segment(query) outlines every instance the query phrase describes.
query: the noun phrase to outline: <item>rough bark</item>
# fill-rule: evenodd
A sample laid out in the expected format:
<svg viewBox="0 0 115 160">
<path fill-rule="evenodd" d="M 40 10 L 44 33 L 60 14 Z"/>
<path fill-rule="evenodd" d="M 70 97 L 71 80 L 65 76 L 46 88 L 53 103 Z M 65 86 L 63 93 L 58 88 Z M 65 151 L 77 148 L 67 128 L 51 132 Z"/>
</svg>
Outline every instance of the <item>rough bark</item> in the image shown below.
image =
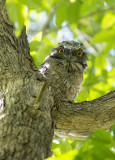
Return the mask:
<svg viewBox="0 0 115 160">
<path fill-rule="evenodd" d="M 39 73 L 29 53 L 29 48 L 26 33 L 24 28 L 21 35 L 18 39 L 15 37 L 13 27 L 7 16 L 5 4 L 5 0 L 0 0 L 0 160 L 31 160 L 29 159 L 37 160 L 41 160 L 51 155 L 51 146 L 53 134 L 53 124 L 51 114 L 51 109 L 53 105 L 53 99 L 51 95 L 51 87 L 45 87 L 45 92 L 39 102 L 39 93 L 41 96 L 43 90 L 46 85 L 45 81 Z"/>
<path fill-rule="evenodd" d="M 55 108 L 55 102 L 52 94 L 52 90 L 48 83 L 40 74 L 33 61 L 29 53 L 29 48 L 26 34 L 24 28 L 20 37 L 17 39 L 14 34 L 14 29 L 12 25 L 7 16 L 5 4 L 5 0 L 0 0 L 0 160 L 28 160 L 32 159 L 37 160 L 42 160 L 47 157 L 51 155 L 51 146 L 54 128 L 53 121 L 54 119 L 55 128 L 58 133 L 61 131 L 65 133 L 73 133 L 78 136 L 76 137 L 88 135 L 98 128 L 103 128 L 109 130 L 114 123 L 115 119 L 115 91 L 109 93 L 103 97 L 89 102 L 76 103 L 64 101 L 58 104 L 59 108 Z"/>
<path fill-rule="evenodd" d="M 54 117 L 57 130 L 56 128 L 56 133 L 60 134 L 60 132 L 62 132 L 61 134 L 66 135 L 70 133 L 72 134 L 74 138 L 85 138 L 83 137 L 91 134 L 91 133 L 97 129 L 101 128 L 103 129 L 110 130 L 115 123 L 115 91 L 112 91 L 101 97 L 91 101 L 85 101 L 81 103 L 77 103 L 62 101 L 58 110 L 54 110 L 53 114 L 55 118 Z"/>
</svg>

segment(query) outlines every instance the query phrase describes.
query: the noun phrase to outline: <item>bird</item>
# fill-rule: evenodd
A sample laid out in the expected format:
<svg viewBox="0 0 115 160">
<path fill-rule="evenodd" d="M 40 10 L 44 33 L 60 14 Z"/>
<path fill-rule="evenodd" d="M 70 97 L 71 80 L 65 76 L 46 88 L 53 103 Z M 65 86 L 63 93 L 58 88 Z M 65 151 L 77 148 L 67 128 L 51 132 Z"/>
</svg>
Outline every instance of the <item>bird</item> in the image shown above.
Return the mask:
<svg viewBox="0 0 115 160">
<path fill-rule="evenodd" d="M 87 64 L 88 58 L 86 50 L 86 49 L 83 43 L 81 43 L 74 41 L 63 41 L 59 43 L 58 43 L 57 47 L 52 50 L 51 54 L 47 56 L 44 62 L 40 67 L 39 70 L 40 72 L 50 83 L 52 90 L 54 96 L 57 101 L 62 100 L 64 100 L 73 101 L 76 95 L 78 95 L 80 91 L 82 86 L 83 80 L 84 71 L 86 71 L 88 67 L 88 62 Z"/>
</svg>

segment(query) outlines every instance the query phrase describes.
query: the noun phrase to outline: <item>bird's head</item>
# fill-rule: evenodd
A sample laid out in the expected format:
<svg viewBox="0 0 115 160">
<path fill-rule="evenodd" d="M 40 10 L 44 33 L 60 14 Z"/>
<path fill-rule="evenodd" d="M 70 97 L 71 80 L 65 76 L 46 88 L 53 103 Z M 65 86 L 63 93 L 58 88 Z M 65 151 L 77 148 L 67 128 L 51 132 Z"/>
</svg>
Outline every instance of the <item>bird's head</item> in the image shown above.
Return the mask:
<svg viewBox="0 0 115 160">
<path fill-rule="evenodd" d="M 80 43 L 73 41 L 64 41 L 60 43 L 59 43 L 57 47 L 53 49 L 51 55 L 49 55 L 53 58 L 54 58 L 58 59 L 61 62 L 65 64 L 66 61 L 66 64 L 69 63 L 71 67 L 72 66 L 74 69 L 75 71 L 76 69 L 81 71 L 84 72 L 88 67 L 87 61 L 88 59 L 84 45 L 81 43 Z"/>
</svg>

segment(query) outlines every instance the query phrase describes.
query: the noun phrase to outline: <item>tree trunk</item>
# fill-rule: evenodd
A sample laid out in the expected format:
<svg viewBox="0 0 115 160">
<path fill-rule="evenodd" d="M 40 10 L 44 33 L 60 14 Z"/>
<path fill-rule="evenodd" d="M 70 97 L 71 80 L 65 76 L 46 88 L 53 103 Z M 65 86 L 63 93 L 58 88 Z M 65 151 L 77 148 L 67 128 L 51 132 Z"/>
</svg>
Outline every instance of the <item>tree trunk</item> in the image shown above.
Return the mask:
<svg viewBox="0 0 115 160">
<path fill-rule="evenodd" d="M 14 34 L 14 30 L 12 25 L 8 18 L 6 11 L 5 0 L 0 0 L 0 160 L 41 160 L 51 155 L 51 146 L 54 129 L 55 128 L 56 132 L 60 133 L 61 130 L 64 133 L 74 133 L 78 137 L 82 136 L 86 136 L 93 132 L 96 128 L 103 128 L 109 130 L 113 125 L 115 121 L 115 92 L 111 92 L 100 98 L 89 102 L 84 102 L 76 104 L 72 102 L 64 101 L 57 105 L 59 106 L 58 110 L 55 106 L 55 102 L 52 94 L 52 89 L 49 84 L 42 76 L 38 71 L 31 56 L 30 56 L 28 43 L 25 28 L 23 30 L 21 36 L 17 39 Z"/>
<path fill-rule="evenodd" d="M 53 123 L 51 115 L 51 111 L 53 104 L 53 99 L 51 95 L 51 87 L 45 87 L 45 92 L 43 95 L 40 103 L 38 102 L 40 93 L 40 96 L 42 92 L 47 83 L 45 81 L 39 73 L 37 68 L 36 68 L 32 58 L 30 57 L 29 50 L 26 33 L 24 28 L 20 38 L 17 39 L 14 34 L 12 25 L 8 18 L 6 11 L 5 2 L 4 0 L 0 0 L 0 160 L 31 160 L 29 159 L 37 160 L 41 160 L 51 155 L 51 146 L 53 134 Z"/>
</svg>

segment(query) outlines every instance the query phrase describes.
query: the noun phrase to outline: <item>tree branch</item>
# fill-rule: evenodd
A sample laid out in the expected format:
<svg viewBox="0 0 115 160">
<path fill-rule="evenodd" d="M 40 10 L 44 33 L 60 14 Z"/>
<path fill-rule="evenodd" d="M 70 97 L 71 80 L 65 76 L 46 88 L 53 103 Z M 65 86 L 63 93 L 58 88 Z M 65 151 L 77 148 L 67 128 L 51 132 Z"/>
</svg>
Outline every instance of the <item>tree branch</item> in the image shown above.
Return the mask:
<svg viewBox="0 0 115 160">
<path fill-rule="evenodd" d="M 115 91 L 112 91 L 101 97 L 91 101 L 85 101 L 81 103 L 77 103 L 62 101 L 58 110 L 54 109 L 53 114 L 55 121 L 55 126 L 56 124 L 55 130 L 59 132 L 71 133 L 75 135 L 74 136 L 81 139 L 81 137 L 87 136 L 89 135 L 97 129 L 101 128 L 103 129 L 110 130 L 113 125 L 114 125 L 115 121 Z"/>
<path fill-rule="evenodd" d="M 105 12 L 112 10 L 110 11 L 114 11 L 115 9 L 114 7 L 111 7 L 107 9 L 99 9 L 90 13 L 85 15 L 81 17 L 80 18 L 80 19 L 93 16 L 93 15 Z"/>
<path fill-rule="evenodd" d="M 49 26 L 54 16 L 57 9 L 58 5 L 54 7 L 51 11 L 47 20 L 43 26 L 41 30 L 43 33 L 44 36 L 46 34 L 48 29 L 49 29 Z"/>
</svg>

